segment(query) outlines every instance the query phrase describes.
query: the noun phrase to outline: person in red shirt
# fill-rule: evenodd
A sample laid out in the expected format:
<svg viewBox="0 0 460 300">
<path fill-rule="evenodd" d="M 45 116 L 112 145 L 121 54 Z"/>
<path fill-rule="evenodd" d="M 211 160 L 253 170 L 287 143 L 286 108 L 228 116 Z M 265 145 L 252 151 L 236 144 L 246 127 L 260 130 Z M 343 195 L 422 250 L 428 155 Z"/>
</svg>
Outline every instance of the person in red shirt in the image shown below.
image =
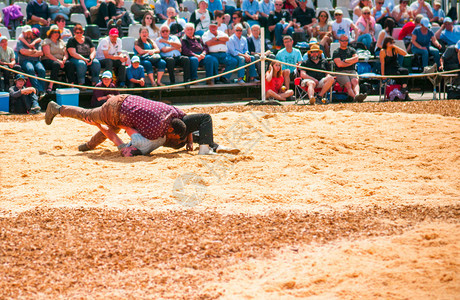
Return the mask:
<svg viewBox="0 0 460 300">
<path fill-rule="evenodd" d="M 272 61 L 269 67 L 269 69 L 266 73 L 266 84 L 265 88 L 266 92 L 266 96 L 269 98 L 271 97 L 277 100 L 285 101 L 294 94 L 293 90 L 287 90 L 283 85 L 285 79 L 284 79 L 281 68 L 281 64 L 278 62 Z"/>
</svg>

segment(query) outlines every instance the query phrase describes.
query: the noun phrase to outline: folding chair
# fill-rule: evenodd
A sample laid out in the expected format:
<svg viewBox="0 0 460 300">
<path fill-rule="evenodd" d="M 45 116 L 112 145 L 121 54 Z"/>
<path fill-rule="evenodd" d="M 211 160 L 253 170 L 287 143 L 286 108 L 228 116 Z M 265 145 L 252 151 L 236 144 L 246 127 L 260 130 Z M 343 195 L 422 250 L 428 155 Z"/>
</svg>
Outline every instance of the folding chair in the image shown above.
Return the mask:
<svg viewBox="0 0 460 300">
<path fill-rule="evenodd" d="M 307 86 L 303 87 L 301 86 L 302 78 L 298 77 L 294 79 L 295 93 L 295 103 L 293 104 L 305 104 L 303 105 L 310 104 L 307 90 L 308 88 Z M 325 98 L 329 98 L 329 101 L 332 102 L 332 94 L 333 88 L 331 88 L 328 93 L 327 92 L 324 96 Z M 317 93 L 321 92 L 322 88 L 315 88 L 313 92 Z"/>
</svg>

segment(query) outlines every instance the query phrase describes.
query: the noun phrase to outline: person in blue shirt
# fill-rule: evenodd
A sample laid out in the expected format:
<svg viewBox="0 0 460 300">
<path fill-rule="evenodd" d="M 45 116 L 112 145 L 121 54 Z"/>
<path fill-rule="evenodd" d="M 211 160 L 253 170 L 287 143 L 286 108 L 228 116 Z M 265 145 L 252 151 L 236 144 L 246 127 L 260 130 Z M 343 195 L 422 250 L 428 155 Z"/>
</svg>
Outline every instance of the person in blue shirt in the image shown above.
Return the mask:
<svg viewBox="0 0 460 300">
<path fill-rule="evenodd" d="M 300 50 L 293 48 L 293 40 L 291 36 L 283 36 L 283 43 L 285 48 L 279 51 L 276 55 L 276 60 L 294 65 L 299 65 L 302 61 L 302 56 Z M 294 80 L 297 75 L 297 68 L 295 67 L 282 64 L 283 76 L 285 79 L 285 87 L 289 87 L 291 80 Z"/>
<path fill-rule="evenodd" d="M 181 55 L 182 45 L 178 37 L 170 34 L 170 30 L 168 25 L 164 24 L 160 27 L 160 37 L 156 41 L 159 48 L 161 57 L 165 60 L 168 71 L 171 84 L 175 84 L 176 80 L 175 79 L 174 69 L 176 65 L 182 66 L 184 73 L 184 82 L 189 82 L 191 77 L 190 68 L 190 61 L 189 57 Z"/>
<path fill-rule="evenodd" d="M 412 45 L 411 49 L 413 54 L 420 54 L 422 57 L 422 68 L 428 65 L 429 54 L 433 56 L 438 67 L 440 66 L 440 56 L 439 49 L 443 47 L 437 40 L 433 33 L 430 29 L 431 25 L 428 18 L 424 17 L 421 21 L 421 26 L 414 29 L 411 40 Z M 430 45 L 430 41 L 438 48 L 437 49 Z"/>
<path fill-rule="evenodd" d="M 453 25 L 453 21 L 450 17 L 446 17 L 440 29 L 436 32 L 435 37 L 439 40 L 443 42 L 448 46 L 455 45 L 460 39 L 460 25 Z"/>
<path fill-rule="evenodd" d="M 131 65 L 127 68 L 126 72 L 128 83 L 128 87 L 130 88 L 134 88 L 138 87 L 142 88 L 146 86 L 145 77 L 145 73 L 144 68 L 140 63 L 140 58 L 137 56 L 133 56 L 131 60 Z M 143 91 L 142 94 L 144 98 L 148 98 L 148 91 Z"/>
<path fill-rule="evenodd" d="M 442 8 L 441 7 L 441 2 L 438 0 L 436 0 L 433 4 L 433 8 L 432 13 L 433 11 L 433 16 L 430 20 L 430 22 L 434 22 L 439 24 L 439 25 L 443 24 L 446 15 Z"/>
<path fill-rule="evenodd" d="M 164 21 L 168 19 L 167 13 L 167 9 L 170 7 L 173 7 L 177 13 L 178 10 L 179 12 L 179 7 L 177 1 L 175 0 L 160 0 L 160 5 L 155 7 L 155 12 L 160 20 L 159 23 L 163 23 Z"/>
<path fill-rule="evenodd" d="M 261 0 L 259 3 L 259 12 L 260 18 L 265 18 L 266 20 L 265 24 L 261 24 L 264 28 L 266 33 L 268 34 L 269 31 L 268 26 L 268 19 L 270 15 L 271 12 L 275 10 L 275 8 L 273 0 Z"/>
<path fill-rule="evenodd" d="M 255 24 L 259 24 L 263 27 L 267 27 L 268 17 L 265 17 L 260 14 L 260 5 L 258 1 L 256 0 L 243 0 L 242 5 L 242 10 L 244 13 L 244 20 L 248 21 L 248 22 L 251 26 Z"/>
<path fill-rule="evenodd" d="M 248 49 L 248 43 L 245 37 L 242 36 L 243 28 L 240 23 L 235 25 L 235 33 L 230 37 L 228 43 L 227 41 L 228 52 L 231 56 L 231 58 L 238 63 L 237 67 L 241 67 L 255 60 L 254 56 L 250 56 Z M 257 74 L 254 63 L 249 68 L 249 73 L 250 81 L 254 81 L 259 82 L 259 80 L 256 80 Z M 238 83 L 243 84 L 245 83 L 243 79 L 245 73 L 245 69 L 239 69 L 238 72 Z"/>
</svg>

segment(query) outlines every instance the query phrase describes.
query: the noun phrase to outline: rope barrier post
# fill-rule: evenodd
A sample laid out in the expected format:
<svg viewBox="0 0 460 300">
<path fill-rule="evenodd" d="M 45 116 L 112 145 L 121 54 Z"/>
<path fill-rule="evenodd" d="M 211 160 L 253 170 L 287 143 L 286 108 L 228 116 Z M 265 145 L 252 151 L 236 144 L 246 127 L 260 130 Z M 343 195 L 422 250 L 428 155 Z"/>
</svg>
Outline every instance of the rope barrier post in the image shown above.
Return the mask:
<svg viewBox="0 0 460 300">
<path fill-rule="evenodd" d="M 261 45 L 261 58 L 260 56 L 261 62 L 260 60 L 261 66 L 261 100 L 264 101 L 266 100 L 265 85 L 265 50 L 265 38 L 264 27 L 262 27 L 260 28 L 261 32 L 261 38 L 260 36 Z"/>
</svg>

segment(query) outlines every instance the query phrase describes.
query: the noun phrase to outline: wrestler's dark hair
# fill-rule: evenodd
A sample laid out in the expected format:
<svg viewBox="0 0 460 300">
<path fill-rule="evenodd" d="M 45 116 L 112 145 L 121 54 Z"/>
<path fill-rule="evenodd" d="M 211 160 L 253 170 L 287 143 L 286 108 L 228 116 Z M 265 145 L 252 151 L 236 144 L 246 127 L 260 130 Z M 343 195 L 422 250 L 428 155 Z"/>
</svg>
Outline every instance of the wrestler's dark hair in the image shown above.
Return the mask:
<svg viewBox="0 0 460 300">
<path fill-rule="evenodd" d="M 186 136 L 186 125 L 181 119 L 175 118 L 171 121 L 171 126 L 173 129 L 175 134 L 179 135 L 181 139 L 184 139 Z"/>
</svg>

